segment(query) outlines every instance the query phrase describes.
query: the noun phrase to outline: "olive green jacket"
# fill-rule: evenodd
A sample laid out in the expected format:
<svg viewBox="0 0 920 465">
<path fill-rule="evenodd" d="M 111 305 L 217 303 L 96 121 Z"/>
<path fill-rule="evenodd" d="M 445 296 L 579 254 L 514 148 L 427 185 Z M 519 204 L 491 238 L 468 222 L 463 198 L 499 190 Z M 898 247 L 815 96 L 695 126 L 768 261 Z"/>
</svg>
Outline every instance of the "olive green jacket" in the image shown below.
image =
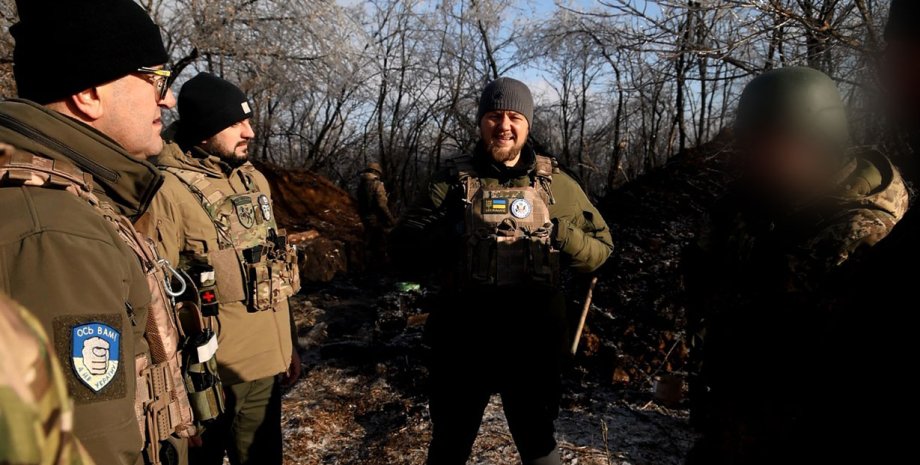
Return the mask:
<svg viewBox="0 0 920 465">
<path fill-rule="evenodd" d="M 0 464 L 42 465 L 46 464 L 93 465 L 92 460 L 72 433 L 73 405 L 67 391 L 67 381 L 40 322 L 24 308 L 0 294 L 0 413 Z"/>
<path fill-rule="evenodd" d="M 135 414 L 135 355 L 149 355 L 143 336 L 151 296 L 146 278 L 133 251 L 128 248 L 111 225 L 83 200 L 63 190 L 27 186 L 13 187 L 0 185 L 0 210 L 5 218 L 0 223 L 0 289 L 31 310 L 42 323 L 63 366 L 71 394 L 75 399 L 75 434 L 99 464 L 131 465 L 139 462 L 143 443 Z M 131 219 L 136 219 L 143 213 L 162 182 L 162 177 L 153 165 L 133 158 L 110 139 L 86 125 L 27 101 L 12 100 L 0 104 L 0 141 L 27 152 L 55 160 L 68 160 L 92 176 L 97 196 Z M 105 323 L 120 334 L 120 363 L 113 379 L 97 392 L 85 385 L 75 372 L 75 361 L 72 357 L 72 329 L 88 323 Z"/>
<path fill-rule="evenodd" d="M 206 258 L 209 252 L 219 249 L 218 235 L 214 224 L 199 200 L 177 176 L 165 169 L 173 169 L 206 174 L 227 196 L 246 191 L 237 169 L 233 169 L 228 165 L 196 148 L 192 153 L 183 153 L 177 144 L 168 143 L 156 162 L 164 171 L 165 183 L 153 201 L 151 209 L 160 251 L 171 263 L 183 264 L 186 258 Z M 257 380 L 285 372 L 290 364 L 293 350 L 292 323 L 289 306 L 286 301 L 272 311 L 250 312 L 245 301 L 220 303 L 218 321 L 218 347 L 217 358 L 221 380 L 228 385 Z M 268 181 L 259 172 L 253 172 L 253 179 L 259 191 L 270 196 Z"/>
<path fill-rule="evenodd" d="M 395 252 L 404 260 L 408 255 L 430 262 L 426 264 L 415 263 L 408 266 L 426 268 L 442 266 L 456 258 L 437 251 L 446 247 L 461 248 L 456 241 L 461 232 L 464 215 L 462 188 L 453 169 L 445 169 L 434 177 L 429 186 L 427 194 L 402 222 L 394 236 Z M 554 203 L 549 206 L 550 215 L 556 226 L 554 244 L 563 254 L 569 267 L 577 272 L 590 273 L 601 267 L 613 252 L 613 242 L 610 229 L 604 219 L 575 180 L 563 171 L 557 170 L 552 176 L 551 187 Z M 473 161 L 483 186 L 495 186 L 522 187 L 531 185 L 536 165 L 535 152 L 526 146 L 520 162 L 514 169 L 497 165 L 480 150 L 474 157 Z"/>
</svg>

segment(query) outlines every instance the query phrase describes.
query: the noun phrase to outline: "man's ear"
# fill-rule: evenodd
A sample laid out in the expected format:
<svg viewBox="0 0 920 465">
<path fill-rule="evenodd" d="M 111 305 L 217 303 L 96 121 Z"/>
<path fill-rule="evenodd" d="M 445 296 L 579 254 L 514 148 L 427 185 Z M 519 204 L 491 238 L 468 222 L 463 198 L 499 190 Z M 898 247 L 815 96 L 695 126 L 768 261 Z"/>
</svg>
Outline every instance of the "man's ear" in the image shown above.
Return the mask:
<svg viewBox="0 0 920 465">
<path fill-rule="evenodd" d="M 103 117 L 104 112 L 101 95 L 98 87 L 93 87 L 77 93 L 71 96 L 71 103 L 81 116 L 85 117 L 88 121 L 95 121 Z"/>
</svg>

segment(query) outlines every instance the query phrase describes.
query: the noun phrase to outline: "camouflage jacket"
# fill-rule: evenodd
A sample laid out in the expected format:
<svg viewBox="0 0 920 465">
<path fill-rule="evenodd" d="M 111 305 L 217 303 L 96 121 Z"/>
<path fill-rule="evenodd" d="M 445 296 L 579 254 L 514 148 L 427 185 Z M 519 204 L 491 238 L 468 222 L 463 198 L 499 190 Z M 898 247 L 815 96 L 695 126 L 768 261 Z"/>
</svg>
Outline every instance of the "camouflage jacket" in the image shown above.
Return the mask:
<svg viewBox="0 0 920 465">
<path fill-rule="evenodd" d="M 93 461 L 73 434 L 73 401 L 68 394 L 66 380 L 48 339 L 39 321 L 26 310 L 4 296 L 0 295 L 0 465 L 92 465 Z"/>
<path fill-rule="evenodd" d="M 814 291 L 846 261 L 870 248 L 886 237 L 907 211 L 909 197 L 906 185 L 895 167 L 878 153 L 857 160 L 834 194 L 799 211 L 783 215 L 771 215 L 740 197 L 730 196 L 719 205 L 704 225 L 697 244 L 709 267 L 716 267 L 715 271 L 705 274 L 707 279 L 722 276 L 739 292 L 772 293 L 805 293 Z M 749 282 L 743 282 L 748 278 L 755 278 Z"/>
<path fill-rule="evenodd" d="M 847 265 L 864 256 L 892 230 L 907 211 L 908 191 L 898 171 L 881 155 L 859 158 L 835 194 L 805 209 L 783 216 L 769 215 L 741 197 L 728 197 L 714 212 L 686 258 L 685 284 L 688 292 L 688 328 L 697 370 L 715 399 L 744 397 L 746 406 L 754 399 L 769 397 L 784 405 L 797 405 L 797 393 L 807 388 L 824 353 L 825 335 L 833 324 L 833 308 L 827 305 L 828 298 L 838 290 Z"/>
<path fill-rule="evenodd" d="M 365 172 L 361 174 L 357 193 L 358 207 L 361 215 L 365 222 L 372 221 L 384 227 L 390 227 L 396 225 L 396 220 L 393 216 L 389 208 L 389 201 L 387 192 L 384 184 L 378 173 L 372 172 Z"/>
</svg>

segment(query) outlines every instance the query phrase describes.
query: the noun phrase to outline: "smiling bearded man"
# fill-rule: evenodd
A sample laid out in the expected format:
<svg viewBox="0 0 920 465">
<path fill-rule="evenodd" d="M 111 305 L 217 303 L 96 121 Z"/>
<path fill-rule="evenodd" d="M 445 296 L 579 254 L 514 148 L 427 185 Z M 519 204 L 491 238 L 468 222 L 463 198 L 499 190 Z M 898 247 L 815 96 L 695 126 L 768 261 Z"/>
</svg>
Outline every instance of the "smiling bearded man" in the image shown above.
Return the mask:
<svg viewBox="0 0 920 465">
<path fill-rule="evenodd" d="M 456 157 L 429 185 L 428 195 L 394 232 L 394 261 L 420 276 L 442 275 L 442 305 L 431 313 L 425 335 L 433 350 L 430 365 L 430 409 L 433 428 L 428 465 L 464 464 L 468 460 L 485 409 L 493 393 L 500 394 L 512 436 L 525 465 L 553 465 L 561 463 L 554 437 L 554 421 L 558 413 L 561 390 L 560 364 L 569 334 L 559 273 L 563 266 L 580 273 L 593 272 L 607 260 L 613 248 L 609 227 L 575 180 L 558 168 L 553 158 L 537 153 L 527 141 L 533 119 L 533 98 L 525 83 L 501 77 L 484 88 L 478 115 L 481 140 L 473 156 Z"/>
</svg>

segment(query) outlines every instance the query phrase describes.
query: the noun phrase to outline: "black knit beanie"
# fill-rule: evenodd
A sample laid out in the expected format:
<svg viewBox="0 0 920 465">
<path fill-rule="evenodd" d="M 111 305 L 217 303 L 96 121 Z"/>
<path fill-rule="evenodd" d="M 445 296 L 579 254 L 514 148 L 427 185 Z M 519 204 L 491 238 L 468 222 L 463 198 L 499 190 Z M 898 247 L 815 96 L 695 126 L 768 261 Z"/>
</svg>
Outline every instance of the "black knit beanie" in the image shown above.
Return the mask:
<svg viewBox="0 0 920 465">
<path fill-rule="evenodd" d="M 916 39 L 920 39 L 920 5 L 920 1 L 916 0 L 892 0 L 889 13 L 888 22 L 885 29 L 885 38 L 889 40 L 892 39 L 903 39 L 907 38 Z"/>
<path fill-rule="evenodd" d="M 527 85 L 520 81 L 511 78 L 501 77 L 489 83 L 485 88 L 480 99 L 477 122 L 481 121 L 484 115 L 493 111 L 513 111 L 524 115 L 529 124 L 533 125 L 534 103 L 532 95 Z"/>
<path fill-rule="evenodd" d="M 178 98 L 179 124 L 176 139 L 183 147 L 195 145 L 213 136 L 232 125 L 251 117 L 253 113 L 249 102 L 244 92 L 230 82 L 210 73 L 201 73 L 185 83 L 181 89 Z"/>
<path fill-rule="evenodd" d="M 60 100 L 76 93 L 123 77 L 142 67 L 164 65 L 169 59 L 158 27 L 143 8 L 132 0 L 74 0 L 60 1 L 38 0 L 16 0 L 20 21 L 9 29 L 15 40 L 14 57 L 14 73 L 20 97 L 44 104 Z"/>
</svg>

